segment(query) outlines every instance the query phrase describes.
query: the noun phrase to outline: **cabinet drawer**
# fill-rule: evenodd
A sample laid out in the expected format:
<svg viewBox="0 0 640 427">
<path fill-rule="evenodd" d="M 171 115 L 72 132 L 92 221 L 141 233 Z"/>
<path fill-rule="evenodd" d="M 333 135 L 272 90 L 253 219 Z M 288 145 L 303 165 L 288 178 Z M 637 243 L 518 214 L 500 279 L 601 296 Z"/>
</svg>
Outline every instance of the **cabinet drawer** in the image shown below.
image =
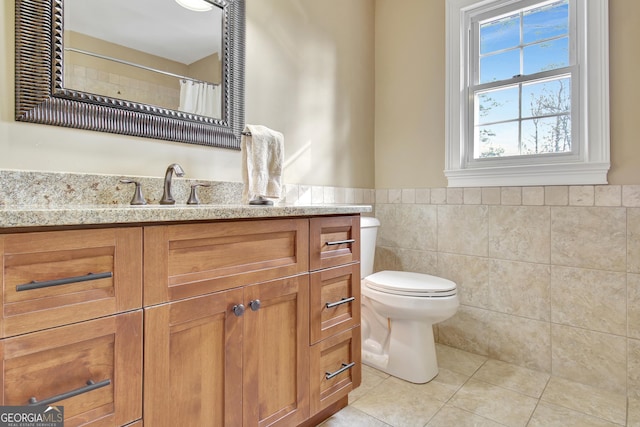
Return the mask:
<svg viewBox="0 0 640 427">
<path fill-rule="evenodd" d="M 99 420 L 95 425 L 120 426 L 142 418 L 142 310 L 131 312 L 10 338 L 0 341 L 0 351 L 3 356 L 2 389 L 2 405 L 12 406 L 27 405 L 34 399 L 42 404 L 64 405 L 65 427 L 82 425 Z M 63 395 L 70 392 L 78 393 L 70 397 Z M 95 389 L 87 385 L 93 380 Z"/>
<path fill-rule="evenodd" d="M 320 411 L 344 397 L 352 390 L 360 385 L 361 379 L 361 342 L 360 327 L 359 326 L 337 335 L 333 336 L 311 347 L 311 398 L 312 414 Z"/>
<path fill-rule="evenodd" d="M 104 316 L 142 307 L 142 228 L 120 228 L 95 230 L 74 230 L 0 235 L 0 253 L 2 265 L 2 311 L 0 336 L 6 337 Z"/>
<path fill-rule="evenodd" d="M 356 263 L 319 271 L 311 273 L 310 298 L 310 335 L 311 343 L 315 343 L 328 337 L 351 328 L 359 324 L 361 303 L 360 294 L 360 264 Z"/>
<path fill-rule="evenodd" d="M 343 217 L 330 217 L 314 218 L 310 220 L 310 270 L 316 270 L 355 262 L 360 260 L 360 221 L 359 216 L 347 216 Z"/>
<path fill-rule="evenodd" d="M 216 223 L 145 227 L 144 274 L 144 305 L 150 305 L 200 295 L 244 285 L 298 274 L 308 271 L 308 220 L 304 219 L 270 220 L 222 222 Z"/>
</svg>

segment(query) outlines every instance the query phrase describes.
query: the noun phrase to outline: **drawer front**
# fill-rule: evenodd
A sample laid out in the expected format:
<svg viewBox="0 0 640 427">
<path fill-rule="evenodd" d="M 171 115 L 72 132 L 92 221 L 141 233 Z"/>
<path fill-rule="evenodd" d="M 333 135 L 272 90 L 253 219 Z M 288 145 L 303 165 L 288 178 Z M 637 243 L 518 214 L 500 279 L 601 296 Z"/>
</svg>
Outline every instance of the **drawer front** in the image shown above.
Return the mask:
<svg viewBox="0 0 640 427">
<path fill-rule="evenodd" d="M 360 323 L 361 294 L 360 283 L 360 264 L 356 263 L 319 271 L 311 273 L 310 298 L 310 338 L 312 344 L 328 337 L 349 329 Z"/>
<path fill-rule="evenodd" d="M 244 285 L 308 272 L 308 219 L 269 220 L 241 221 L 200 224 L 145 227 L 144 274 L 144 306 L 196 296 Z"/>
<path fill-rule="evenodd" d="M 361 343 L 360 326 L 354 328 L 324 340 L 311 347 L 311 405 L 312 413 L 316 413 L 345 397 L 351 391 L 361 384 Z"/>
<path fill-rule="evenodd" d="M 140 419 L 142 414 L 142 310 L 131 312 L 10 338 L 0 341 L 0 350 L 3 356 L 2 389 L 3 394 L 2 405 L 12 406 L 27 405 L 34 400 L 43 404 L 64 405 L 65 427 L 76 426 L 99 420 L 96 425 L 120 426 Z"/>
<path fill-rule="evenodd" d="M 360 259 L 360 216 L 345 216 L 343 217 L 328 217 L 314 218 L 310 220 L 310 269 L 315 270 L 337 266 L 359 261 Z"/>
<path fill-rule="evenodd" d="M 0 235 L 0 252 L 2 267 L 2 313 L 0 334 L 5 337 L 109 315 L 139 308 L 142 302 L 142 228 L 120 228 L 96 230 L 76 230 Z"/>
</svg>

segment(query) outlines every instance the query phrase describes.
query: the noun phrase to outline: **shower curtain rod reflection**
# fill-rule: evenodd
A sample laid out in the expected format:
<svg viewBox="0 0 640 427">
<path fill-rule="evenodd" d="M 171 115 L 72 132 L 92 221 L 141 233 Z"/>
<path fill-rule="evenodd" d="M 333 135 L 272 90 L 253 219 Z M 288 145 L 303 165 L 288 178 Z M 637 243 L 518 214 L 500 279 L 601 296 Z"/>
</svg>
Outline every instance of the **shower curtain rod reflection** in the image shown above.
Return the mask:
<svg viewBox="0 0 640 427">
<path fill-rule="evenodd" d="M 92 52 L 79 49 L 75 48 L 66 48 L 63 50 L 67 51 L 74 52 L 107 60 L 126 65 L 135 67 L 149 71 L 158 73 L 172 77 L 195 82 L 203 82 L 204 81 L 181 75 L 161 70 L 135 63 L 99 54 Z M 204 82 L 213 85 L 218 86 L 218 84 L 216 83 Z"/>
</svg>

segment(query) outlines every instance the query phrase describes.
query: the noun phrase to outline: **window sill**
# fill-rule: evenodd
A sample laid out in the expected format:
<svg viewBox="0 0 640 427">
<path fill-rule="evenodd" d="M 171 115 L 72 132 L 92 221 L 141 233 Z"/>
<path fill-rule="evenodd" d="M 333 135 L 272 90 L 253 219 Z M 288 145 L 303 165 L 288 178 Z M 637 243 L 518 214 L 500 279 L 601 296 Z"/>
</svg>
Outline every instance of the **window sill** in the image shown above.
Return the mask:
<svg viewBox="0 0 640 427">
<path fill-rule="evenodd" d="M 503 186 L 540 186 L 563 185 L 588 185 L 607 184 L 607 173 L 611 164 L 607 163 L 559 163 L 540 165 L 496 166 L 488 168 L 474 168 L 451 170 L 445 170 L 445 174 L 448 180 L 448 187 L 480 187 Z"/>
</svg>

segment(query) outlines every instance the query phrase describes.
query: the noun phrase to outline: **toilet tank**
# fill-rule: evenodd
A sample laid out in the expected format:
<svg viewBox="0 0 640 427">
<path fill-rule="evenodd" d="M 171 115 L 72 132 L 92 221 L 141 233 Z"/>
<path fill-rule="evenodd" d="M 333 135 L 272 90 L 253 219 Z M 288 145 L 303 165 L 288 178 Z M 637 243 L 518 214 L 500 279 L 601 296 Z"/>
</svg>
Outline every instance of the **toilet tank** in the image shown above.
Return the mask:
<svg viewBox="0 0 640 427">
<path fill-rule="evenodd" d="M 375 218 L 362 216 L 361 221 L 361 279 L 373 273 L 373 269 L 376 243 L 377 230 L 380 225 L 380 221 Z"/>
</svg>

